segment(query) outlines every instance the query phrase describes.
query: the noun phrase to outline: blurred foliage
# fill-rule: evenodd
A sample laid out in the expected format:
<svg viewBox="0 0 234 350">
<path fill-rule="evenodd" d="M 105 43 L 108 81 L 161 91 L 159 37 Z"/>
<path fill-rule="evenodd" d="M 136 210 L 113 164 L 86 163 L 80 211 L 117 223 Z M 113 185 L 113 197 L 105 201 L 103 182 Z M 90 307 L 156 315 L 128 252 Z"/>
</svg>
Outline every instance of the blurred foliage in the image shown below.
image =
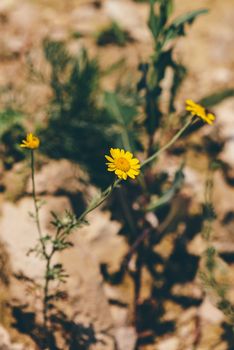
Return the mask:
<svg viewBox="0 0 234 350">
<path fill-rule="evenodd" d="M 183 164 L 176 172 L 172 183 L 169 189 L 158 198 L 152 200 L 148 205 L 145 210 L 148 211 L 155 211 L 164 206 L 170 203 L 170 202 L 176 194 L 181 188 L 183 184 L 184 181 Z"/>
<path fill-rule="evenodd" d="M 52 68 L 50 85 L 53 92 L 53 98 L 48 109 L 48 124 L 45 128 L 43 127 L 38 131 L 43 145 L 41 149 L 49 156 L 56 159 L 63 158 L 72 160 L 86 166 L 91 177 L 91 180 L 95 183 L 105 184 L 108 180 L 108 176 L 104 170 L 105 166 L 103 163 L 104 152 L 109 148 L 113 134 L 111 130 L 112 122 L 111 118 L 99 104 L 99 80 L 100 72 L 96 60 L 89 59 L 84 49 L 76 58 L 67 54 L 64 43 L 49 41 L 45 41 L 44 46 L 45 55 Z"/>
<path fill-rule="evenodd" d="M 24 159 L 24 155 L 17 145 L 16 140 L 22 138 L 25 134 L 25 130 L 22 124 L 23 116 L 22 114 L 8 107 L 7 109 L 0 111 L 0 136 L 1 140 L 0 153 L 1 159 L 3 159 L 3 163 L 6 169 L 11 168 L 15 163 Z"/>
<path fill-rule="evenodd" d="M 118 137 L 115 141 L 115 146 L 118 147 L 123 148 L 134 151 L 143 149 L 140 137 L 142 133 L 143 127 L 142 123 L 137 120 L 139 104 L 139 98 L 134 95 L 133 91 L 127 91 L 124 87 L 120 87 L 120 91 L 116 90 L 115 92 L 105 92 L 103 101 L 106 109 L 109 114 L 113 120 L 115 124 L 112 126 L 116 129 Z"/>
<path fill-rule="evenodd" d="M 118 23 L 113 21 L 109 26 L 105 28 L 97 34 L 96 42 L 98 46 L 103 46 L 111 44 L 120 46 L 124 46 L 129 42 L 133 40 L 127 31 L 123 30 L 119 25 Z"/>
<path fill-rule="evenodd" d="M 216 303 L 215 301 L 216 306 L 223 312 L 229 322 L 233 327 L 234 323 L 234 304 L 229 300 L 228 296 L 228 292 L 230 289 L 230 281 L 226 276 L 228 267 L 224 263 L 218 253 L 212 242 L 213 226 L 214 223 L 217 218 L 213 201 L 213 197 L 214 175 L 215 171 L 219 170 L 219 167 L 216 161 L 211 161 L 206 181 L 205 190 L 205 196 L 203 216 L 203 220 L 204 220 L 202 233 L 203 237 L 207 244 L 207 248 L 204 254 L 205 263 L 204 267 L 200 269 L 200 273 L 199 274 L 202 281 L 206 290 L 208 291 L 208 296 L 211 292 L 215 297 Z M 221 270 L 222 276 L 222 282 L 217 277 L 217 271 Z"/>
<path fill-rule="evenodd" d="M 234 89 L 224 89 L 220 91 L 218 91 L 212 94 L 201 99 L 200 102 L 203 105 L 208 108 L 220 103 L 224 100 L 230 97 L 233 97 L 234 95 Z"/>
<path fill-rule="evenodd" d="M 196 17 L 208 11 L 206 10 L 202 10 L 190 12 L 176 19 L 172 23 L 168 23 L 173 7 L 173 1 L 168 1 L 150 0 L 150 13 L 148 23 L 150 29 L 154 40 L 154 51 L 149 62 L 143 63 L 138 66 L 141 73 L 141 78 L 138 84 L 138 91 L 143 91 L 145 98 L 146 127 L 149 135 L 154 135 L 156 129 L 160 126 L 160 122 L 162 117 L 162 113 L 160 109 L 160 99 L 162 92 L 161 83 L 165 77 L 168 68 L 170 67 L 173 72 L 173 78 L 170 90 L 170 98 L 167 110 L 168 115 L 169 114 L 175 111 L 174 101 L 179 88 L 186 74 L 186 68 L 181 64 L 174 60 L 173 55 L 174 44 L 171 40 L 185 34 L 185 28 L 186 24 L 191 24 Z M 151 136 L 149 147 L 152 145 L 152 138 Z M 170 42 L 170 48 L 166 45 Z M 157 3 L 157 8 L 155 7 L 155 3 Z"/>
</svg>

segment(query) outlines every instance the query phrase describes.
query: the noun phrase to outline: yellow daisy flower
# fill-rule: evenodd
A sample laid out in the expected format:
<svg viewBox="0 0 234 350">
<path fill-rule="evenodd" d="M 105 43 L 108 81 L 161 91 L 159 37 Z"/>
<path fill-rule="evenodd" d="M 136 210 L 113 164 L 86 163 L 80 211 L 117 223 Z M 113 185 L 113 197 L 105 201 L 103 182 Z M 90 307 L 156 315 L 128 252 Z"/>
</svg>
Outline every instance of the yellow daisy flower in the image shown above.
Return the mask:
<svg viewBox="0 0 234 350">
<path fill-rule="evenodd" d="M 25 141 L 24 139 L 20 145 L 20 147 L 24 148 L 33 149 L 37 149 L 39 147 L 40 143 L 40 142 L 39 138 L 32 134 L 33 133 L 28 133 Z"/>
<path fill-rule="evenodd" d="M 186 110 L 190 112 L 193 116 L 197 116 L 203 120 L 205 122 L 211 125 L 214 121 L 215 119 L 215 115 L 206 111 L 206 109 L 200 105 L 189 99 L 187 99 L 186 102 Z"/>
<path fill-rule="evenodd" d="M 137 158 L 133 158 L 133 154 L 128 151 L 124 151 L 123 149 L 115 148 L 111 148 L 110 151 L 111 157 L 105 154 L 105 158 L 109 161 L 106 163 L 108 167 L 107 171 L 114 171 L 118 178 L 126 180 L 128 176 L 133 179 L 140 173 L 140 164 L 138 159 Z"/>
</svg>

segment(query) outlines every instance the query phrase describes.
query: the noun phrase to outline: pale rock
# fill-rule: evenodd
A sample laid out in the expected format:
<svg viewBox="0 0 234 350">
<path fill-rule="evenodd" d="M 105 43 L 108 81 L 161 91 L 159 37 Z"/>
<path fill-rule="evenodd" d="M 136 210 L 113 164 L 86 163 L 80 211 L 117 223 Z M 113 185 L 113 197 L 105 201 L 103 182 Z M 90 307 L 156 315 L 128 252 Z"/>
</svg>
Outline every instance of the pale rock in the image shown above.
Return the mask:
<svg viewBox="0 0 234 350">
<path fill-rule="evenodd" d="M 105 25 L 105 23 L 108 23 L 108 19 L 106 15 L 106 14 L 101 11 L 97 11 L 93 6 L 92 8 L 89 4 L 85 4 L 85 3 L 80 6 L 72 11 L 70 20 L 74 31 L 76 31 L 80 32 L 84 35 L 93 35 L 94 32 L 99 28 L 100 28 L 100 24 Z"/>
<path fill-rule="evenodd" d="M 0 238 L 4 245 L 9 256 L 9 263 L 13 273 L 17 273 L 21 272 L 25 275 L 38 281 L 40 281 L 44 273 L 44 262 L 33 254 L 33 253 L 27 256 L 28 251 L 32 248 L 34 248 L 38 240 L 38 234 L 34 220 L 29 216 L 29 212 L 34 212 L 33 202 L 31 198 L 23 198 L 16 204 L 5 202 L 2 207 L 2 215 L 0 223 Z M 45 197 L 46 203 L 40 210 L 40 216 L 42 231 L 45 234 L 51 233 L 52 229 L 50 224 L 51 218 L 50 211 L 52 210 L 59 213 L 64 212 L 65 209 L 70 209 L 70 203 L 66 197 L 55 198 L 53 197 Z M 18 299 L 24 300 L 25 296 L 21 288 L 23 288 L 23 284 L 18 284 L 16 280 L 12 278 L 10 290 L 10 294 Z"/>
<path fill-rule="evenodd" d="M 132 279 L 127 273 L 123 278 L 122 283 L 118 285 L 112 285 L 107 283 L 106 282 L 104 287 L 105 289 L 105 294 L 107 295 L 108 299 L 111 299 L 120 301 L 120 302 L 128 305 L 128 309 L 130 308 L 133 303 L 134 297 L 134 284 Z"/>
<path fill-rule="evenodd" d="M 189 308 L 182 313 L 180 314 L 179 319 L 179 324 L 185 324 L 192 320 L 193 319 L 197 316 L 197 308 L 195 307 L 191 307 Z"/>
<path fill-rule="evenodd" d="M 232 137 L 226 142 L 223 150 L 221 154 L 220 153 L 220 157 L 223 161 L 232 166 L 234 166 L 234 133 Z"/>
<path fill-rule="evenodd" d="M 9 10 L 8 11 L 12 9 L 16 2 L 16 0 L 1 0 L 0 5 L 0 10 L 1 12 L 5 11 Z"/>
<path fill-rule="evenodd" d="M 226 100 L 225 100 L 217 106 L 215 108 L 215 113 L 217 117 L 217 122 L 219 123 L 222 136 L 223 136 L 226 141 L 231 140 L 233 139 L 234 135 L 233 125 L 234 121 L 233 108 L 234 110 L 234 98 L 230 98 Z"/>
<path fill-rule="evenodd" d="M 83 324 L 92 324 L 97 334 L 98 339 L 101 337 L 108 345 L 99 349 L 112 349 L 114 347 L 113 320 L 109 305 L 105 294 L 104 285 L 99 267 L 99 263 L 106 263 L 111 270 L 115 270 L 120 267 L 120 263 L 125 255 L 128 247 L 123 237 L 118 236 L 118 232 L 120 228 L 119 223 L 110 220 L 110 213 L 101 211 L 97 209 L 88 215 L 89 225 L 81 228 L 74 232 L 72 240 L 75 247 L 63 252 L 59 258 L 64 265 L 70 277 L 67 282 L 67 288 L 70 300 L 69 316 L 76 322 L 80 322 Z M 97 350 L 99 345 L 92 347 Z"/>
<path fill-rule="evenodd" d="M 202 237 L 201 234 L 197 234 L 188 244 L 187 246 L 188 252 L 189 254 L 193 254 L 197 256 L 201 256 L 203 254 L 207 247 L 207 245 L 205 241 Z"/>
<path fill-rule="evenodd" d="M 76 164 L 68 161 L 68 160 L 63 159 L 61 160 L 51 160 L 48 164 L 44 165 L 40 171 L 36 172 L 35 177 L 36 188 L 38 194 L 56 194 L 62 192 L 74 193 L 81 192 L 87 195 L 87 187 L 88 177 L 86 173 Z M 28 179 L 27 192 L 30 193 L 32 192 L 32 186 L 31 179 Z"/>
<path fill-rule="evenodd" d="M 227 213 L 231 210 L 230 203 L 234 203 L 234 191 L 233 187 L 229 186 L 226 182 L 223 176 L 220 172 L 216 172 L 214 176 L 213 198 L 213 202 L 217 213 L 219 218 L 223 219 Z"/>
<path fill-rule="evenodd" d="M 9 334 L 6 330 L 6 329 L 1 326 L 0 327 L 0 349 L 4 347 L 5 345 L 5 347 L 9 347 L 10 343 L 10 338 Z"/>
<path fill-rule="evenodd" d="M 198 311 L 201 318 L 205 320 L 206 322 L 215 323 L 220 323 L 224 320 L 224 316 L 222 312 L 212 304 L 209 298 L 210 297 L 206 297 L 203 302 L 199 308 L 199 311 Z"/>
<path fill-rule="evenodd" d="M 76 245 L 72 248 L 63 252 L 60 257 L 60 260 L 64 265 L 69 276 L 66 285 L 69 297 L 69 307 L 66 308 L 66 312 L 69 318 L 73 320 L 76 323 L 80 323 L 87 326 L 91 324 L 94 328 L 97 338 L 105 343 L 106 346 L 98 344 L 91 348 L 97 350 L 101 349 L 114 350 L 113 323 L 107 299 L 104 293 L 103 283 L 99 268 L 98 261 L 93 253 L 84 237 L 80 236 L 78 231 L 74 241 Z"/>
<path fill-rule="evenodd" d="M 103 339 L 109 345 L 100 349 L 113 350 L 115 342 L 113 332 L 113 323 L 108 303 L 104 291 L 102 278 L 99 269 L 99 263 L 102 261 L 114 266 L 117 266 L 125 253 L 127 247 L 122 238 L 117 236 L 119 228 L 119 224 L 109 221 L 110 215 L 107 213 L 95 213 L 89 217 L 91 225 L 79 230 L 75 231 L 71 237 L 74 247 L 57 254 L 54 261 L 63 263 L 66 271 L 70 276 L 65 288 L 68 292 L 69 298 L 68 306 L 64 307 L 64 312 L 75 322 L 80 322 L 85 325 L 93 324 L 98 337 Z M 38 238 L 34 221 L 28 215 L 28 211 L 33 211 L 33 203 L 31 198 L 23 198 L 15 205 L 8 202 L 4 203 L 2 210 L 2 218 L 0 224 L 1 239 L 4 243 L 9 254 L 13 272 L 21 271 L 26 275 L 38 281 L 39 282 L 44 272 L 44 262 L 33 255 L 26 256 L 27 251 L 34 246 Z M 46 233 L 51 233 L 50 216 L 50 210 L 61 213 L 66 209 L 70 209 L 69 202 L 66 197 L 45 197 L 47 203 L 40 209 L 40 215 L 42 226 L 42 231 Z M 13 279 L 12 278 L 10 292 L 11 297 L 16 298 L 18 301 L 25 302 L 24 286 Z M 98 350 L 100 345 L 92 348 Z M 39 304 L 34 307 L 39 310 Z"/>
<path fill-rule="evenodd" d="M 226 163 L 227 165 L 224 170 L 226 178 L 229 182 L 230 180 L 233 185 L 234 181 L 234 133 L 233 136 L 229 138 L 226 142 L 223 150 L 219 157 L 222 161 Z"/>
<path fill-rule="evenodd" d="M 218 105 L 215 110 L 217 116 L 217 120 L 220 126 L 220 130 L 225 141 L 225 145 L 223 150 L 219 158 L 227 164 L 227 168 L 225 172 L 228 180 L 234 181 L 234 129 L 233 131 L 234 119 L 233 113 L 234 105 L 234 98 L 230 98 L 223 102 Z"/>
<path fill-rule="evenodd" d="M 16 6 L 11 13 L 10 20 L 10 24 L 15 28 L 17 28 L 20 33 L 25 33 L 28 37 L 30 33 L 30 32 L 35 31 L 36 25 L 38 24 L 40 11 L 39 13 L 37 6 L 33 5 L 28 2 L 25 2 L 20 4 L 20 6 Z"/>
<path fill-rule="evenodd" d="M 25 46 L 25 37 L 21 36 L 10 36 L 5 38 L 5 42 L 3 42 L 4 48 L 4 56 L 6 57 L 10 57 L 12 54 L 16 54 L 21 52 Z"/>
<path fill-rule="evenodd" d="M 136 331 L 134 328 L 135 327 L 120 327 L 115 330 L 115 334 L 118 347 L 118 350 L 133 350 L 135 349 L 135 345 L 137 340 L 137 336 Z"/>
<path fill-rule="evenodd" d="M 125 307 L 121 307 L 117 305 L 111 305 L 110 308 L 111 314 L 114 324 L 115 328 L 122 327 L 126 327 L 127 323 L 129 319 L 129 311 L 127 306 Z"/>
<path fill-rule="evenodd" d="M 171 337 L 167 339 L 160 341 L 161 342 L 157 345 L 156 350 L 178 350 L 179 345 L 179 341 L 178 337 L 172 336 L 174 337 Z"/>
<path fill-rule="evenodd" d="M 32 348 L 27 346 L 26 348 L 23 344 L 17 343 L 12 343 L 10 337 L 9 333 L 8 332 L 4 327 L 0 325 L 0 350 L 35 350 Z"/>
<path fill-rule="evenodd" d="M 110 212 L 103 212 L 98 208 L 86 216 L 89 222 L 89 226 L 82 227 L 79 232 L 75 237 L 76 244 L 80 245 L 79 244 L 79 239 L 83 236 L 89 246 L 89 248 L 92 253 L 96 258 L 99 263 L 107 264 L 110 272 L 113 272 L 119 269 L 121 263 L 123 258 L 128 251 L 128 245 L 125 238 L 123 236 L 119 236 L 118 233 L 121 227 L 120 223 L 116 221 L 110 220 Z"/>
<path fill-rule="evenodd" d="M 147 27 L 146 20 L 141 14 L 141 13 L 135 5 L 134 3 L 128 0 L 109 0 L 104 3 L 104 10 L 108 16 L 118 23 L 131 34 L 132 37 L 137 40 L 151 43 L 151 36 L 148 28 Z"/>
<path fill-rule="evenodd" d="M 231 80 L 232 82 L 233 78 L 233 74 L 232 70 L 229 69 L 224 67 L 217 67 L 214 74 L 214 81 L 216 81 L 218 83 L 227 83 Z"/>
<path fill-rule="evenodd" d="M 204 197 L 203 192 L 204 194 L 204 175 L 188 166 L 187 166 L 184 168 L 185 184 L 191 188 L 191 191 L 194 199 L 197 199 L 198 202 L 203 202 L 204 198 L 202 197 Z"/>
</svg>

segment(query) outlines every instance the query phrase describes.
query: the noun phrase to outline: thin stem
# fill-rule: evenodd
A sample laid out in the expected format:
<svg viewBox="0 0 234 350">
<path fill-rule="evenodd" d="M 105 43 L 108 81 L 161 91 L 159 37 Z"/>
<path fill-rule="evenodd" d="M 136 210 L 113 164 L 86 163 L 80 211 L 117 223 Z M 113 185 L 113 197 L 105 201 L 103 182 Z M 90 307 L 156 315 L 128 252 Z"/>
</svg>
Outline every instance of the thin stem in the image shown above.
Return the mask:
<svg viewBox="0 0 234 350">
<path fill-rule="evenodd" d="M 32 192 L 34 205 L 35 211 L 35 220 L 37 227 L 38 233 L 41 241 L 42 237 L 42 232 L 40 224 L 39 215 L 39 211 L 38 202 L 36 197 L 35 180 L 34 163 L 34 152 L 35 151 L 31 150 L 31 170 L 32 188 Z"/>
<path fill-rule="evenodd" d="M 43 291 L 44 296 L 43 297 L 43 316 L 44 326 L 46 330 L 47 328 L 48 312 L 48 297 L 49 283 L 48 272 L 50 268 L 50 263 L 52 256 L 52 255 L 49 256 L 46 251 L 45 242 L 44 244 L 43 237 L 40 222 L 38 201 L 36 196 L 35 175 L 35 169 L 34 152 L 35 151 L 31 150 L 31 169 L 32 189 L 32 193 L 35 211 L 35 220 L 39 236 L 39 240 L 42 248 L 42 253 L 46 261 L 46 270 L 45 283 Z"/>
<path fill-rule="evenodd" d="M 131 151 L 131 147 L 130 142 L 127 131 L 124 129 L 123 130 L 121 136 L 124 148 L 130 151 Z"/>
<path fill-rule="evenodd" d="M 49 274 L 51 261 L 55 252 L 56 252 L 55 246 L 54 245 L 51 251 L 49 255 L 48 253 L 47 256 L 46 261 L 47 259 L 46 266 L 46 272 L 44 288 L 44 294 L 43 303 L 44 307 L 43 308 L 43 312 L 44 326 L 47 330 L 48 316 L 48 296 L 49 290 L 50 278 Z M 55 236 L 55 240 L 57 240 L 58 237 L 60 232 L 60 229 L 58 228 Z"/>
<path fill-rule="evenodd" d="M 44 294 L 43 301 L 43 314 L 44 328 L 47 329 L 48 317 L 48 301 L 49 283 L 49 278 L 48 273 L 50 269 L 50 263 L 52 256 L 51 254 L 50 256 L 47 260 L 46 265 L 46 272 L 44 288 L 43 290 Z"/>
<path fill-rule="evenodd" d="M 192 118 L 190 118 L 185 124 L 174 136 L 171 140 L 156 152 L 151 156 L 144 161 L 141 165 L 141 169 L 142 168 L 147 164 L 153 161 L 154 160 L 162 153 L 166 150 L 177 141 L 177 140 L 183 133 L 188 127 L 191 123 L 192 122 Z"/>
<path fill-rule="evenodd" d="M 92 204 L 82 213 L 78 219 L 78 221 L 82 221 L 86 216 L 87 214 L 95 209 L 103 203 L 110 195 L 115 187 L 120 183 L 121 179 L 115 179 L 115 181 L 102 192 L 99 200 L 93 204 Z"/>
</svg>

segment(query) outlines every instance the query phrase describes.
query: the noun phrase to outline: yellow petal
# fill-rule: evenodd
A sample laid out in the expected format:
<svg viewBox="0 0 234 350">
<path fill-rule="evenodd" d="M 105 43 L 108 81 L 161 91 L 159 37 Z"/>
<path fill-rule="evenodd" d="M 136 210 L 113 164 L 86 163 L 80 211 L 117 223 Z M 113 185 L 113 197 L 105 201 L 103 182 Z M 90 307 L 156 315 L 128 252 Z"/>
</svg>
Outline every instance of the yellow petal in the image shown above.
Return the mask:
<svg viewBox="0 0 234 350">
<path fill-rule="evenodd" d="M 118 148 L 116 149 L 111 148 L 110 151 L 111 154 L 113 158 L 114 159 L 118 157 L 120 153 L 120 150 Z"/>
<path fill-rule="evenodd" d="M 130 170 L 127 174 L 130 178 L 135 179 L 135 176 Z"/>
<path fill-rule="evenodd" d="M 117 169 L 115 171 L 116 176 L 117 175 L 122 175 L 123 172 L 121 170 Z"/>
<path fill-rule="evenodd" d="M 215 115 L 211 113 L 208 113 L 207 116 L 210 120 L 215 120 Z"/>
<path fill-rule="evenodd" d="M 140 169 L 140 164 L 135 164 L 137 165 L 131 165 L 131 168 L 136 169 Z"/>
<path fill-rule="evenodd" d="M 140 163 L 138 162 L 140 161 L 136 158 L 132 158 L 134 159 L 131 159 L 131 163 L 130 161 L 131 165 L 136 164 Z"/>
<path fill-rule="evenodd" d="M 132 173 L 130 174 L 137 175 L 140 173 L 138 170 L 131 169 L 128 171 Z"/>
<path fill-rule="evenodd" d="M 114 162 L 114 159 L 107 155 L 105 155 L 105 158 L 110 162 Z"/>
<path fill-rule="evenodd" d="M 130 162 L 132 160 L 133 154 L 131 152 L 127 151 L 125 154 L 126 160 L 127 158 Z"/>
</svg>

